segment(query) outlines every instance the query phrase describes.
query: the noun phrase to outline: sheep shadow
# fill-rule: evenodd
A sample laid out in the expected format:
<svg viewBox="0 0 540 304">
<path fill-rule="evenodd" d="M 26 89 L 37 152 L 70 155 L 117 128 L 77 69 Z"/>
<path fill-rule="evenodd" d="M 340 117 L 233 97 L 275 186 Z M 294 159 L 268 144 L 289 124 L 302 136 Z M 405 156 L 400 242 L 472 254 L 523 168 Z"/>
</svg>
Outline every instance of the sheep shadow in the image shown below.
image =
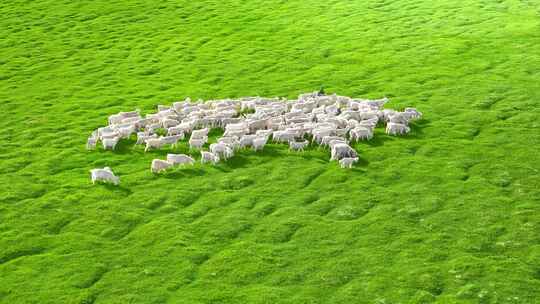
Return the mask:
<svg viewBox="0 0 540 304">
<path fill-rule="evenodd" d="M 422 118 L 414 121 L 409 124 L 410 129 L 411 129 L 410 133 L 405 136 L 403 136 L 403 138 L 408 139 L 417 139 L 424 138 L 425 136 L 424 132 L 424 128 L 431 125 L 431 121 L 427 119 Z"/>
<path fill-rule="evenodd" d="M 196 167 L 199 165 L 189 166 L 183 166 L 169 170 L 166 171 L 162 173 L 154 174 L 155 177 L 163 177 L 169 179 L 175 179 L 191 177 L 198 176 L 202 176 L 206 174 L 207 172 L 204 168 L 200 167 Z"/>
<path fill-rule="evenodd" d="M 120 185 L 116 185 L 109 183 L 98 183 L 98 184 L 103 186 L 106 189 L 112 192 L 118 193 L 123 195 L 130 196 L 133 192 L 132 190 L 126 187 Z"/>
</svg>

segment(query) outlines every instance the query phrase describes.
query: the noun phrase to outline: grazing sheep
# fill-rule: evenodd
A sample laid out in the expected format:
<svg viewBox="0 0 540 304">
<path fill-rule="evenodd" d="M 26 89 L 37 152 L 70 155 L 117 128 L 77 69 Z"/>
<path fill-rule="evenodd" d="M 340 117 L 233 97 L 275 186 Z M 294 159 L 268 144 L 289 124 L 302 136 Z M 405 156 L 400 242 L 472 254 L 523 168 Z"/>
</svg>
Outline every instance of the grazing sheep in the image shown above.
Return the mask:
<svg viewBox="0 0 540 304">
<path fill-rule="evenodd" d="M 94 169 L 90 170 L 91 174 L 91 178 L 92 184 L 94 184 L 98 181 L 109 182 L 114 184 L 115 185 L 119 185 L 119 177 L 114 175 L 112 171 L 109 167 L 105 167 L 101 169 Z"/>
<path fill-rule="evenodd" d="M 402 112 L 397 112 L 395 113 L 389 117 L 388 122 L 393 123 L 395 123 L 407 125 L 410 119 L 408 115 L 406 113 Z"/>
<path fill-rule="evenodd" d="M 279 131 L 274 131 L 272 137 L 273 135 L 273 141 L 276 142 L 287 142 L 294 141 L 295 139 L 295 134 L 292 133 L 287 131 L 277 130 Z"/>
<path fill-rule="evenodd" d="M 91 150 L 95 149 L 97 144 L 98 138 L 96 137 L 90 136 L 87 140 L 86 148 L 87 150 Z"/>
<path fill-rule="evenodd" d="M 362 126 L 367 127 L 373 129 L 377 126 L 378 120 L 378 118 L 371 118 L 373 119 L 364 120 L 360 121 L 359 125 Z"/>
<path fill-rule="evenodd" d="M 344 137 L 336 136 L 324 136 L 322 139 L 320 144 L 323 146 L 328 146 L 330 142 L 330 141 L 335 140 L 343 141 L 343 142 L 347 143 L 347 141 Z"/>
<path fill-rule="evenodd" d="M 182 134 L 183 135 L 179 135 L 165 136 L 160 138 L 163 145 L 168 144 L 172 145 L 172 147 L 176 147 L 178 141 L 182 139 L 184 135 Z"/>
<path fill-rule="evenodd" d="M 173 166 L 173 164 L 167 161 L 159 159 L 153 159 L 151 165 L 151 172 L 154 173 L 158 173 L 167 169 Z"/>
<path fill-rule="evenodd" d="M 255 151 L 263 150 L 263 149 L 267 142 L 268 138 L 266 137 L 258 137 L 253 140 L 252 149 Z"/>
<path fill-rule="evenodd" d="M 157 134 L 147 135 L 146 132 L 137 132 L 137 140 L 135 144 L 136 145 L 146 144 L 146 141 L 149 139 L 154 138 L 158 138 Z"/>
<path fill-rule="evenodd" d="M 162 120 L 162 124 L 161 122 L 163 128 L 167 129 L 178 126 L 181 123 L 177 120 L 168 118 L 166 118 Z"/>
<path fill-rule="evenodd" d="M 195 162 L 195 160 L 191 157 L 187 155 L 183 154 L 167 154 L 167 162 L 168 162 L 174 165 L 193 165 Z"/>
<path fill-rule="evenodd" d="M 329 146 L 331 150 L 335 145 L 340 144 L 348 144 L 348 142 L 346 140 L 342 139 L 333 139 L 328 142 L 328 148 Z"/>
<path fill-rule="evenodd" d="M 164 144 L 161 139 L 162 138 L 149 138 L 145 140 L 146 144 L 145 150 L 143 151 L 147 152 L 150 148 L 154 148 L 157 149 L 161 148 Z"/>
<path fill-rule="evenodd" d="M 304 148 L 310 143 L 306 140 L 301 142 L 291 141 L 289 143 L 289 150 L 294 151 L 304 151 Z"/>
<path fill-rule="evenodd" d="M 333 145 L 331 149 L 331 160 L 338 160 L 338 161 L 343 158 L 349 157 L 352 158 L 357 157 L 357 152 L 353 149 L 347 144 L 343 143 L 340 143 Z"/>
<path fill-rule="evenodd" d="M 240 146 L 238 138 L 234 136 L 230 136 L 228 137 L 222 137 L 217 140 L 218 143 L 222 143 L 226 144 L 234 150 L 238 149 Z"/>
<path fill-rule="evenodd" d="M 173 127 L 169 127 L 167 130 L 167 134 L 168 136 L 177 135 L 182 135 L 182 138 L 184 138 L 185 134 L 185 130 L 183 127 L 179 126 L 175 126 Z"/>
<path fill-rule="evenodd" d="M 353 164 L 355 164 L 360 159 L 357 157 L 346 157 L 339 160 L 339 165 L 340 163 L 341 168 L 352 168 Z"/>
<path fill-rule="evenodd" d="M 366 127 L 360 126 L 358 126 L 350 131 L 350 135 L 351 141 L 365 140 L 369 140 L 373 137 L 373 133 L 372 129 Z"/>
<path fill-rule="evenodd" d="M 203 164 L 211 162 L 213 164 L 217 164 L 219 161 L 219 157 L 216 155 L 210 152 L 205 151 L 201 151 L 201 163 L 203 163 Z"/>
<path fill-rule="evenodd" d="M 117 132 L 120 138 L 126 139 L 130 137 L 135 131 L 135 126 L 131 125 L 127 126 L 125 126 L 117 128 Z"/>
<path fill-rule="evenodd" d="M 388 122 L 386 128 L 386 133 L 390 135 L 401 135 L 410 132 L 410 128 L 406 125 L 404 124 Z"/>
<path fill-rule="evenodd" d="M 314 129 L 312 133 L 313 135 L 313 141 L 319 144 L 321 144 L 322 140 L 325 136 L 330 136 L 336 134 L 335 129 L 336 128 L 321 128 L 319 129 Z"/>
<path fill-rule="evenodd" d="M 232 148 L 227 145 L 223 143 L 212 143 L 209 148 L 212 153 L 226 160 L 231 157 L 233 156 L 233 152 Z"/>
<path fill-rule="evenodd" d="M 112 138 L 106 138 L 102 139 L 102 144 L 104 149 L 107 150 L 114 150 L 119 141 L 119 137 L 114 137 Z"/>
<path fill-rule="evenodd" d="M 103 140 L 104 139 L 109 138 L 114 138 L 119 137 L 119 133 L 117 131 L 113 130 L 102 130 L 98 132 L 99 136 L 99 139 Z"/>
<path fill-rule="evenodd" d="M 190 133 L 189 143 L 190 149 L 201 149 L 208 141 L 208 135 L 212 128 L 221 128 L 225 134 L 209 147 L 210 151 L 201 151 L 203 163 L 215 163 L 221 159 L 228 159 L 241 147 L 251 147 L 255 151 L 262 150 L 271 137 L 274 142 L 288 143 L 290 150 L 303 151 L 309 143 L 305 138 L 310 138 L 311 142 L 331 149 L 331 160 L 338 160 L 343 168 L 351 168 L 358 159 L 356 151 L 349 145 L 349 141 L 370 140 L 374 135 L 374 131 L 379 122 L 386 122 L 386 134 L 399 135 L 410 132 L 409 121 L 421 118 L 422 113 L 414 108 L 407 108 L 402 112 L 383 108 L 388 98 L 375 100 L 355 99 L 345 96 L 319 94 L 316 92 L 299 95 L 297 99 L 250 97 L 235 99 L 210 100 L 204 103 L 200 100 L 193 103 L 188 97 L 185 101 L 174 102 L 172 106 L 159 105 L 157 113 L 141 116 L 138 110 L 130 112 L 120 112 L 108 117 L 109 125 L 99 128 L 87 139 L 86 148 L 92 150 L 101 141 L 104 149 L 114 150 L 120 140 L 130 138 L 136 131 L 137 139 L 136 145 L 145 144 L 145 152 L 153 148 L 160 148 L 167 144 L 174 146 Z M 164 166 L 176 164 L 193 164 L 195 159 L 183 154 L 167 154 L 167 161 L 156 160 L 156 172 L 163 170 Z M 249 113 L 240 113 L 241 110 L 249 110 Z M 166 137 L 161 131 L 163 127 L 166 131 Z"/>
<path fill-rule="evenodd" d="M 404 113 L 410 120 L 414 119 L 418 119 L 421 118 L 422 114 L 422 113 L 418 111 L 414 108 L 405 108 Z"/>
<path fill-rule="evenodd" d="M 245 135 L 241 137 L 239 141 L 239 147 L 242 148 L 243 148 L 254 145 L 253 144 L 253 140 L 258 137 L 257 136 L 257 135 Z"/>
<path fill-rule="evenodd" d="M 197 130 L 193 130 L 190 139 L 200 139 L 204 138 L 208 136 L 209 130 L 208 128 L 204 128 L 204 129 Z"/>
<path fill-rule="evenodd" d="M 195 149 L 200 150 L 206 143 L 208 139 L 207 137 L 202 137 L 204 138 L 199 138 L 193 139 L 192 137 L 189 141 L 190 149 Z"/>
<path fill-rule="evenodd" d="M 258 136 L 256 137 L 262 137 L 269 138 L 270 134 L 271 136 L 273 132 L 273 130 L 257 130 L 255 134 L 256 135 Z"/>
</svg>

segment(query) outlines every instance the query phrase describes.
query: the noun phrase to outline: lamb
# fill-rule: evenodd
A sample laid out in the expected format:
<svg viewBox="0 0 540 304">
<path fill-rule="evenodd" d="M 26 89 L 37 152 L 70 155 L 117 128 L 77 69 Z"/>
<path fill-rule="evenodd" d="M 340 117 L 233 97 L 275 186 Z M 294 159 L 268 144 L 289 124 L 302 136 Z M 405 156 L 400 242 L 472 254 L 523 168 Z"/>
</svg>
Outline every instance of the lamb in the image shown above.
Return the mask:
<svg viewBox="0 0 540 304">
<path fill-rule="evenodd" d="M 219 157 L 213 153 L 206 151 L 201 151 L 201 163 L 205 164 L 206 163 L 210 162 L 214 164 L 217 164 L 219 161 Z"/>
<path fill-rule="evenodd" d="M 401 135 L 410 132 L 410 128 L 406 125 L 404 124 L 388 122 L 386 128 L 386 133 L 390 135 Z"/>
<path fill-rule="evenodd" d="M 187 155 L 183 154 L 167 154 L 167 162 L 168 162 L 174 165 L 193 165 L 195 162 L 195 160 L 191 157 Z"/>
<path fill-rule="evenodd" d="M 347 144 L 343 143 L 340 143 L 333 145 L 331 149 L 331 160 L 338 160 L 338 161 L 343 158 L 349 157 L 352 158 L 357 157 L 357 152 L 353 149 Z"/>
<path fill-rule="evenodd" d="M 310 143 L 306 140 L 305 140 L 301 142 L 291 141 L 289 143 L 289 150 L 296 151 L 304 151 L 304 148 Z"/>
<path fill-rule="evenodd" d="M 94 184 L 98 181 L 109 182 L 114 184 L 115 185 L 119 185 L 119 177 L 114 175 L 112 171 L 109 167 L 105 167 L 101 169 L 94 169 L 90 170 L 91 174 L 91 178 L 92 184 Z"/>
<path fill-rule="evenodd" d="M 357 157 L 346 157 L 339 160 L 339 165 L 340 163 L 341 168 L 352 168 L 353 164 L 355 164 L 360 159 Z"/>
<path fill-rule="evenodd" d="M 151 172 L 154 173 L 158 173 L 167 169 L 173 166 L 173 164 L 167 161 L 159 159 L 153 159 L 151 165 Z"/>
<path fill-rule="evenodd" d="M 111 149 L 109 150 L 114 150 L 119 141 L 119 137 L 114 137 L 112 138 L 106 138 L 102 139 L 102 144 L 104 149 L 106 150 Z"/>
</svg>

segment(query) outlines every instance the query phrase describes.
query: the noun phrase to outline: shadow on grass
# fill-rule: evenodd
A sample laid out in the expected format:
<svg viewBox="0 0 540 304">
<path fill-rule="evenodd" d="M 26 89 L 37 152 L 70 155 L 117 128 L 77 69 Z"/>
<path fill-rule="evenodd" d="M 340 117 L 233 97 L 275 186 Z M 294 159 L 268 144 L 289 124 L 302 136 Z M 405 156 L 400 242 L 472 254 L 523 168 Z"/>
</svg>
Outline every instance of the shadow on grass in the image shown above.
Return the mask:
<svg viewBox="0 0 540 304">
<path fill-rule="evenodd" d="M 422 119 L 411 122 L 409 125 L 411 131 L 407 136 L 403 136 L 403 138 L 408 139 L 415 139 L 424 138 L 425 136 L 423 129 L 431 124 L 431 121 L 426 119 Z"/>
<path fill-rule="evenodd" d="M 202 176 L 206 174 L 206 170 L 202 168 L 198 167 L 190 167 L 185 166 L 181 167 L 178 167 L 161 173 L 155 174 L 153 175 L 170 179 L 177 179 L 187 177 Z"/>
<path fill-rule="evenodd" d="M 115 185 L 108 183 L 98 183 L 111 192 L 120 193 L 127 196 L 131 195 L 134 192 L 128 188 L 125 187 L 120 185 Z"/>
</svg>

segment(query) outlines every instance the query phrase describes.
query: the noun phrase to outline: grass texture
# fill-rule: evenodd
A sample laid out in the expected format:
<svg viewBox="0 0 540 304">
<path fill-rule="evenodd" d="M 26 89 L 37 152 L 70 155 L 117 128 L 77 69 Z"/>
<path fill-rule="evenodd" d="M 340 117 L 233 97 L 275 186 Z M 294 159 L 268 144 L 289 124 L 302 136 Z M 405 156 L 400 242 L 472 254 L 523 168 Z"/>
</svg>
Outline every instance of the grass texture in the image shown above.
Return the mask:
<svg viewBox="0 0 540 304">
<path fill-rule="evenodd" d="M 64 1 L 6 1 L 0 2 L 0 286 L 0 303 L 540 303 L 540 3 L 532 0 L 497 0 L 235 1 Z M 144 153 L 142 147 L 133 148 L 133 142 L 123 142 L 117 151 L 85 151 L 85 139 L 94 128 L 105 125 L 108 114 L 140 108 L 144 114 L 155 110 L 156 104 L 168 104 L 189 96 L 194 100 L 261 95 L 294 97 L 320 88 L 343 95 L 372 98 L 390 97 L 389 108 L 417 107 L 424 115 L 407 137 L 389 137 L 379 127 L 372 141 L 355 144 L 362 160 L 352 171 L 329 162 L 329 151 L 312 148 L 303 153 L 290 153 L 284 145 L 270 145 L 263 153 L 243 152 L 226 163 L 173 170 L 161 175 L 150 174 L 150 159 L 163 157 L 172 148 Z M 88 170 L 109 165 L 121 178 L 121 186 L 91 185 Z M 185 142 L 174 151 L 187 153 Z"/>
</svg>

